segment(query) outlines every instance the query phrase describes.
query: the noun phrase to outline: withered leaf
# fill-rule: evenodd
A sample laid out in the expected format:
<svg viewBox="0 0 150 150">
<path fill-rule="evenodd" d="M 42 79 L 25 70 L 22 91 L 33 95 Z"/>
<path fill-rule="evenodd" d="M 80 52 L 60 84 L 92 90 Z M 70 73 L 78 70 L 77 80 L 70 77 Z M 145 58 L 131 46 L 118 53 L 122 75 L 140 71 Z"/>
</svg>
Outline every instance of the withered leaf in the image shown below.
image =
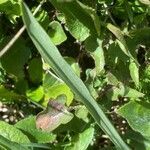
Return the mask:
<svg viewBox="0 0 150 150">
<path fill-rule="evenodd" d="M 62 95 L 60 96 L 59 96 L 54 100 L 49 100 L 48 105 L 47 103 L 47 108 L 43 111 L 38 114 L 36 118 L 36 126 L 37 128 L 42 130 L 45 131 L 50 131 L 48 132 L 52 131 L 58 127 L 59 125 L 68 123 L 73 117 L 73 114 L 68 111 L 64 104 L 64 96 Z"/>
</svg>

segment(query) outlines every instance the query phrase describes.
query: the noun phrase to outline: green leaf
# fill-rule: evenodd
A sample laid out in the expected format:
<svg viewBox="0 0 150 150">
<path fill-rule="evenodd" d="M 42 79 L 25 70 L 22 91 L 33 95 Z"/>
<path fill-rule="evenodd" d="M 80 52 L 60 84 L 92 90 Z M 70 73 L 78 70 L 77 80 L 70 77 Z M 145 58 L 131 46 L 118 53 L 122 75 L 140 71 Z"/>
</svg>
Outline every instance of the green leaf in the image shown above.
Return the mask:
<svg viewBox="0 0 150 150">
<path fill-rule="evenodd" d="M 104 54 L 102 46 L 102 41 L 99 39 L 91 36 L 91 37 L 88 38 L 85 42 L 85 48 L 89 51 L 95 62 L 96 70 L 97 74 L 98 74 L 104 69 L 105 61 Z"/>
<path fill-rule="evenodd" d="M 62 94 L 66 95 L 67 99 L 66 103 L 68 107 L 72 102 L 74 97 L 74 96 L 70 89 L 66 84 L 59 81 L 55 78 L 49 74 L 46 74 L 45 79 L 44 77 L 43 85 L 45 96 L 45 101 L 47 105 L 47 101 L 51 98 L 55 99 L 58 96 Z M 44 104 L 45 106 L 45 103 Z"/>
<path fill-rule="evenodd" d="M 78 118 L 82 119 L 86 122 L 88 122 L 89 121 L 88 116 L 89 113 L 86 107 L 84 106 L 79 106 L 79 108 L 78 106 L 76 110 L 75 108 L 75 114 Z"/>
<path fill-rule="evenodd" d="M 117 39 L 118 44 L 123 52 L 129 57 L 134 60 L 134 59 L 129 50 L 126 42 L 123 34 L 121 30 L 113 25 L 109 23 L 108 25 L 107 23 L 107 28 L 115 35 L 118 40 Z"/>
<path fill-rule="evenodd" d="M 17 101 L 21 99 L 24 99 L 24 97 L 20 95 L 19 95 L 16 93 L 12 91 L 7 89 L 3 86 L 0 86 L 0 95 L 1 101 L 7 102 L 12 101 Z"/>
<path fill-rule="evenodd" d="M 43 71 L 42 66 L 42 62 L 41 58 L 33 58 L 29 63 L 28 69 L 29 77 L 32 82 L 32 83 L 37 84 L 41 83 L 42 81 Z"/>
<path fill-rule="evenodd" d="M 48 103 L 46 110 L 43 111 L 38 114 L 36 118 L 36 124 L 37 128 L 42 129 L 44 131 L 50 131 L 48 132 L 52 131 L 62 124 L 66 124 L 67 123 L 73 118 L 73 114 L 72 114 L 69 112 L 68 112 L 63 103 L 65 102 L 61 103 L 60 101 L 62 101 L 65 99 L 61 96 L 58 96 L 60 97 L 56 97 L 58 98 L 54 100 L 50 100 Z"/>
<path fill-rule="evenodd" d="M 4 137 L 13 142 L 22 143 L 30 143 L 30 142 L 27 136 L 23 134 L 23 133 L 12 125 L 9 125 L 8 123 L 1 121 L 0 122 L 0 135 L 4 136 Z"/>
<path fill-rule="evenodd" d="M 24 150 L 29 150 L 29 149 L 22 146 L 22 145 L 15 142 L 13 142 L 9 140 L 1 135 L 0 136 L 0 149 L 3 150 L 21 150 L 19 149 Z"/>
<path fill-rule="evenodd" d="M 90 94 L 86 87 L 83 83 L 73 71 L 71 67 L 64 60 L 60 54 L 58 50 L 52 42 L 49 37 L 34 18 L 30 11 L 24 3 L 22 3 L 22 7 L 23 19 L 27 29 L 29 35 L 32 40 L 37 48 L 44 59 L 53 69 L 66 83 L 74 92 L 86 106 L 89 111 L 94 118 L 102 129 L 103 129 L 105 133 L 107 133 L 118 149 L 123 150 L 121 149 L 126 149 L 126 150 L 130 149 L 124 142 L 121 138 L 104 113 Z M 71 5 L 71 10 L 78 12 L 76 8 L 74 10 L 74 5 Z M 86 20 L 84 15 L 82 20 Z M 63 8 L 67 7 L 65 5 Z M 66 4 L 70 4 L 69 2 Z M 55 2 L 57 1 L 52 1 Z"/>
<path fill-rule="evenodd" d="M 0 11 L 5 13 L 13 24 L 14 23 L 16 22 L 16 17 L 20 16 L 21 14 L 20 5 L 19 1 L 13 0 L 1 0 L 0 3 Z"/>
<path fill-rule="evenodd" d="M 16 2 L 16 0 L 1 0 L 0 3 L 0 11 L 6 12 L 5 13 L 10 15 L 11 14 L 17 15 L 17 16 L 21 15 L 21 13 L 20 9 L 19 2 Z"/>
<path fill-rule="evenodd" d="M 135 62 L 131 60 L 130 61 L 129 68 L 130 71 L 130 75 L 136 86 L 137 87 L 139 87 L 139 68 Z"/>
<path fill-rule="evenodd" d="M 98 16 L 97 18 L 96 14 L 93 9 L 90 8 L 81 3 L 82 2 L 76 1 L 59 1 L 51 0 L 50 2 L 60 11 L 65 15 L 66 24 L 68 28 L 71 33 L 76 39 L 80 41 L 84 41 L 90 34 L 96 34 L 98 29 L 99 32 L 100 23 L 99 25 L 99 23 Z"/>
<path fill-rule="evenodd" d="M 150 105 L 149 103 L 139 102 L 132 101 L 128 103 L 123 106 L 117 111 L 119 115 L 120 115 L 126 119 L 133 130 L 134 130 L 141 133 L 142 135 L 146 137 L 150 137 L 150 116 L 149 118 L 150 114 Z"/>
<path fill-rule="evenodd" d="M 1 61 L 2 66 L 8 73 L 12 74 L 17 77 L 19 78 L 23 78 L 24 76 L 24 66 L 27 61 L 28 61 L 30 54 L 30 50 L 26 45 L 24 40 L 20 38 L 19 38 L 9 50 L 6 54 L 2 56 Z"/>
<path fill-rule="evenodd" d="M 53 21 L 49 24 L 48 29 L 48 33 L 52 41 L 55 45 L 59 45 L 65 41 L 66 41 L 67 37 L 60 23 L 56 21 Z"/>
<path fill-rule="evenodd" d="M 24 119 L 20 121 L 15 124 L 15 127 L 19 129 L 25 133 L 27 134 L 31 141 L 35 143 L 35 142 L 40 143 L 47 143 L 52 142 L 54 141 L 56 136 L 53 134 L 49 132 L 45 132 L 37 129 L 36 126 L 36 120 L 34 116 L 30 116 L 30 117 Z"/>
<path fill-rule="evenodd" d="M 75 139 L 71 142 L 71 146 L 67 146 L 66 145 L 65 150 L 78 150 L 78 149 L 82 150 L 86 150 L 91 142 L 92 142 L 92 140 L 94 136 L 94 129 L 95 128 L 91 127 L 87 129 L 81 133 L 76 137 L 73 138 Z"/>
<path fill-rule="evenodd" d="M 125 87 L 124 96 L 124 97 L 135 98 L 143 97 L 144 95 L 144 94 L 134 89 L 127 87 Z"/>
<path fill-rule="evenodd" d="M 50 87 L 48 92 L 46 93 L 45 94 L 46 98 L 45 96 L 46 99 L 52 98 L 56 98 L 58 95 L 65 94 L 67 96 L 67 100 L 66 103 L 68 107 L 72 102 L 73 101 L 73 97 L 74 97 L 72 92 L 71 92 L 69 87 L 64 83 L 61 84 L 55 85 L 54 85 Z"/>
<path fill-rule="evenodd" d="M 32 100 L 36 102 L 39 102 L 44 96 L 44 91 L 42 86 L 37 87 L 39 88 L 33 89 L 29 89 L 26 93 L 27 97 Z"/>
</svg>

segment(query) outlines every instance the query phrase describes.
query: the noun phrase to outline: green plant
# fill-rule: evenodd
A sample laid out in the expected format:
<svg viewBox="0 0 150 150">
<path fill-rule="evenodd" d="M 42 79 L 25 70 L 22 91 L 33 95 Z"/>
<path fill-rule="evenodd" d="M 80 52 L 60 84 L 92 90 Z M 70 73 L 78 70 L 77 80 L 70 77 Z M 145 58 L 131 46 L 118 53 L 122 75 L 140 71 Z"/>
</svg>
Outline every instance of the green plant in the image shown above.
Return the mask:
<svg viewBox="0 0 150 150">
<path fill-rule="evenodd" d="M 0 20 L 2 23 L 0 26 L 0 45 L 3 49 L 0 53 L 1 61 L 0 80 L 1 84 L 0 89 L 0 95 L 1 101 L 9 107 L 17 105 L 17 109 L 21 109 L 21 114 L 26 117 L 16 122 L 11 121 L 13 125 L 0 121 L 0 149 L 7 149 L 83 149 L 131 149 L 143 149 L 147 150 L 150 148 L 149 127 L 149 117 L 150 113 L 149 104 L 149 44 L 150 32 L 149 23 L 150 6 L 148 1 L 137 1 L 129 2 L 125 0 L 119 1 L 104 0 L 102 1 L 76 0 L 59 0 L 42 1 L 39 6 L 35 9 L 37 3 L 34 2 L 28 3 L 32 11 L 36 12 L 35 19 L 25 4 L 15 0 L 2 0 L 0 3 Z M 14 38 L 7 35 L 16 31 L 22 22 L 20 16 L 22 11 L 24 25 Z M 104 142 L 101 145 L 99 141 L 106 139 L 108 147 L 104 148 Z M 25 33 L 21 36 L 25 26 L 30 37 Z M 110 119 L 117 128 L 117 131 L 110 122 Z M 107 139 L 106 134 L 114 144 L 114 145 Z M 97 123 L 104 132 L 104 133 L 97 127 Z M 5 11 L 11 7 L 13 11 Z M 3 120 L 7 121 L 4 113 Z M 11 43 L 7 44 L 11 38 Z M 127 124 L 123 119 L 127 119 Z M 119 136 L 122 132 L 122 138 Z M 8 21 L 9 27 L 6 25 Z"/>
</svg>

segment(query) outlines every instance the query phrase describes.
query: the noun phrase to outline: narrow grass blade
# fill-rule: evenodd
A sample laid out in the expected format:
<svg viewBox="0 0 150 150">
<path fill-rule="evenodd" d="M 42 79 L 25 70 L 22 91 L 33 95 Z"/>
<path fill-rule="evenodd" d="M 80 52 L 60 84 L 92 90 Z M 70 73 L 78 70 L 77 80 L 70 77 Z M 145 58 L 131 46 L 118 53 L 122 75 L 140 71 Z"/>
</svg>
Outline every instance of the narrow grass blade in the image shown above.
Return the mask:
<svg viewBox="0 0 150 150">
<path fill-rule="evenodd" d="M 29 35 L 38 50 L 44 59 L 62 79 L 72 90 L 80 99 L 85 105 L 95 120 L 105 133 L 109 136 L 112 141 L 116 146 L 117 149 L 122 150 L 128 150 L 130 149 L 121 138 L 111 123 L 105 115 L 104 113 L 90 94 L 83 82 L 81 81 L 71 68 L 66 62 L 60 54 L 58 50 L 52 42 L 49 37 L 43 29 L 35 19 L 28 8 L 23 2 L 22 4 L 22 8 L 23 18 L 24 24 L 25 24 Z"/>
</svg>

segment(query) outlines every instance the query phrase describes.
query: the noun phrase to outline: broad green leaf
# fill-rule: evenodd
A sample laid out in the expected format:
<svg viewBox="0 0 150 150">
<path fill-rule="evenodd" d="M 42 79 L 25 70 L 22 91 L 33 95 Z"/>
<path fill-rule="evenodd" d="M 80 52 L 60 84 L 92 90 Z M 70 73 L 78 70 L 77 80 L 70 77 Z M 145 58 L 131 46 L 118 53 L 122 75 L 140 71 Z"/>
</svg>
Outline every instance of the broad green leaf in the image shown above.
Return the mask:
<svg viewBox="0 0 150 150">
<path fill-rule="evenodd" d="M 124 97 L 135 98 L 143 97 L 144 95 L 144 94 L 134 89 L 127 87 L 125 87 L 124 96 Z"/>
<path fill-rule="evenodd" d="M 40 130 L 39 131 L 36 127 L 36 120 L 34 116 L 30 116 L 30 117 L 24 119 L 20 121 L 15 124 L 15 127 L 19 129 L 27 134 L 31 141 L 35 143 L 35 142 L 40 143 L 46 143 L 53 142 L 55 139 L 55 135 L 49 132 L 44 132 Z"/>
<path fill-rule="evenodd" d="M 72 102 L 74 97 L 74 96 L 70 89 L 66 84 L 59 81 L 55 78 L 49 74 L 46 74 L 43 82 L 43 86 L 45 95 L 45 100 L 43 104 L 43 105 L 47 104 L 48 100 L 51 98 L 55 99 L 58 96 L 62 94 L 66 95 L 67 99 L 66 103 L 68 107 Z"/>
<path fill-rule="evenodd" d="M 80 106 L 76 109 L 75 110 L 75 114 L 78 118 L 82 119 L 86 122 L 88 122 L 89 121 L 88 116 L 89 113 L 86 107 L 84 106 Z"/>
<path fill-rule="evenodd" d="M 15 142 L 13 142 L 10 140 L 9 140 L 1 135 L 0 136 L 0 149 L 3 150 L 29 150 L 29 149 L 22 146 L 22 145 Z"/>
<path fill-rule="evenodd" d="M 46 93 L 45 94 L 46 97 L 45 98 L 46 100 L 50 98 L 55 98 L 59 95 L 64 94 L 67 96 L 67 100 L 66 103 L 68 107 L 72 102 L 73 101 L 73 97 L 74 97 L 72 92 L 71 92 L 69 87 L 64 83 L 61 84 L 54 85 L 50 87 L 49 86 L 49 91 Z"/>
<path fill-rule="evenodd" d="M 130 149 L 125 143 L 119 135 L 102 110 L 90 94 L 86 87 L 83 83 L 78 77 L 72 69 L 61 56 L 58 50 L 50 39 L 49 37 L 41 27 L 35 19 L 28 8 L 24 3 L 22 3 L 22 7 L 23 19 L 27 29 L 29 35 L 32 40 L 37 48 L 44 59 L 53 69 L 66 83 L 79 98 L 84 103 L 91 114 L 105 133 L 109 135 L 110 139 L 111 139 L 118 149 L 122 150 L 123 149 L 129 150 Z M 74 4 L 73 6 L 72 4 L 71 9 L 76 11 L 78 13 L 77 9 L 74 9 Z M 83 19 L 84 21 L 85 19 L 85 15 Z M 69 1 L 67 4 L 69 3 L 70 5 Z M 65 7 L 66 6 L 62 7 L 65 8 Z M 52 1 L 55 2 L 57 1 Z"/>
<path fill-rule="evenodd" d="M 113 64 L 112 65 L 114 65 L 114 64 L 117 65 L 118 64 L 120 60 L 124 62 L 125 64 L 128 60 L 128 56 L 126 55 L 125 54 L 121 49 L 117 42 L 116 41 L 110 44 L 108 49 L 108 53 Z"/>
<path fill-rule="evenodd" d="M 100 22 L 99 17 L 96 12 L 96 10 L 91 7 L 90 7 L 86 5 L 85 5 L 79 1 L 77 1 L 78 3 L 82 8 L 82 10 L 83 8 L 85 12 L 91 17 L 94 24 L 94 26 L 99 37 L 100 33 Z M 90 30 L 92 31 L 91 27 Z"/>
<path fill-rule="evenodd" d="M 51 0 L 50 2 L 60 11 L 65 15 L 66 24 L 68 28 L 71 33 L 76 39 L 80 41 L 84 41 L 90 34 L 97 34 L 97 30 L 99 33 L 99 26 L 100 26 L 99 22 L 98 18 L 99 19 L 96 15 L 95 11 L 87 6 L 86 6 L 80 2 L 76 0 L 70 1 L 59 1 Z"/>
<path fill-rule="evenodd" d="M 67 37 L 61 25 L 58 21 L 53 21 L 49 24 L 48 29 L 48 33 L 52 41 L 55 45 L 58 45 L 64 42 L 67 38 Z"/>
<path fill-rule="evenodd" d="M 135 62 L 131 60 L 130 61 L 129 68 L 130 71 L 130 75 L 136 86 L 137 87 L 139 87 L 139 68 Z"/>
<path fill-rule="evenodd" d="M 96 70 L 97 74 L 98 74 L 104 69 L 105 61 L 104 54 L 102 46 L 102 41 L 99 39 L 91 36 L 91 37 L 88 38 L 85 42 L 85 48 L 89 51 L 95 62 Z"/>
<path fill-rule="evenodd" d="M 20 130 L 16 128 L 12 125 L 9 125 L 8 123 L 1 121 L 0 122 L 0 135 L 4 136 L 4 137 L 13 142 L 20 143 L 30 143 L 30 142 L 27 136 L 23 134 Z"/>
<path fill-rule="evenodd" d="M 42 99 L 44 96 L 44 91 L 42 86 L 39 86 L 39 87 L 35 89 L 31 89 L 27 90 L 26 94 L 28 98 L 36 102 L 39 102 L 41 99 L 42 101 Z"/>
<path fill-rule="evenodd" d="M 29 62 L 28 66 L 29 64 L 28 68 L 29 67 L 28 69 L 29 77 L 32 83 L 37 84 L 41 83 L 42 81 L 43 71 L 42 66 L 42 62 L 41 58 L 34 58 Z"/>
<path fill-rule="evenodd" d="M 118 40 L 117 39 L 118 44 L 123 52 L 129 57 L 134 60 L 133 56 L 130 54 L 127 44 L 124 38 L 124 36 L 121 30 L 113 25 L 109 23 L 108 25 L 107 23 L 107 28 L 115 35 Z"/>
<path fill-rule="evenodd" d="M 141 133 L 142 135 L 146 137 L 150 137 L 150 116 L 149 118 L 150 114 L 150 104 L 148 103 L 132 101 L 119 108 L 118 113 L 120 115 L 126 119 L 133 130 L 134 130 Z"/>
<path fill-rule="evenodd" d="M 117 86 L 113 86 L 109 88 L 111 89 L 108 89 L 107 94 L 108 99 L 115 100 L 116 100 L 120 97 L 119 96 L 131 98 L 137 98 L 145 96 L 144 95 L 144 94 L 136 90 L 129 87 L 122 85 L 124 84 L 119 83 Z"/>
<path fill-rule="evenodd" d="M 21 100 L 19 99 L 24 99 L 24 97 L 20 95 L 19 95 L 16 93 L 12 91 L 7 89 L 3 86 L 0 86 L 0 95 L 1 101 L 7 102 L 16 101 Z"/>
<path fill-rule="evenodd" d="M 19 38 L 9 50 L 6 54 L 2 56 L 1 61 L 2 66 L 8 73 L 12 74 L 17 77 L 19 78 L 23 78 L 24 76 L 24 66 L 27 61 L 28 61 L 30 54 L 30 50 L 26 45 L 24 40 L 20 38 Z"/>
<path fill-rule="evenodd" d="M 78 149 L 82 150 L 86 150 L 91 142 L 92 142 L 92 140 L 94 136 L 94 129 L 95 128 L 91 127 L 87 129 L 81 133 L 76 137 L 73 138 L 75 139 L 71 142 L 71 146 L 67 146 L 66 145 L 65 150 L 78 150 Z"/>
<path fill-rule="evenodd" d="M 38 114 L 36 118 L 36 124 L 37 128 L 42 130 L 45 131 L 50 131 L 48 132 L 52 131 L 62 124 L 66 124 L 67 123 L 73 118 L 73 114 L 71 114 L 71 113 L 67 111 L 67 107 L 66 109 L 64 105 L 62 102 L 59 102 L 65 100 L 61 97 L 63 96 L 58 96 L 60 97 L 56 97 L 58 98 L 54 100 L 51 100 L 48 102 L 46 110 L 43 111 Z"/>
</svg>

